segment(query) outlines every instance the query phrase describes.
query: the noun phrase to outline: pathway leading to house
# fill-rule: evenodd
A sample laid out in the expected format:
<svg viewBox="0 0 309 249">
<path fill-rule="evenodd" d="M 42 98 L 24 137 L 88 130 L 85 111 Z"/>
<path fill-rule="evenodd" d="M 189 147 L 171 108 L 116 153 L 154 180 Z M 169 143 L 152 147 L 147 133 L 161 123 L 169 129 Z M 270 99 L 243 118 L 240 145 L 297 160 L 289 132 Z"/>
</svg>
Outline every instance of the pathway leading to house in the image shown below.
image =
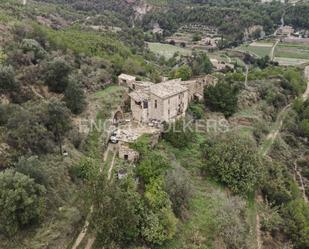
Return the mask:
<svg viewBox="0 0 309 249">
<path fill-rule="evenodd" d="M 89 218 L 91 215 L 93 211 L 93 206 L 91 206 L 90 212 L 86 220 L 82 230 L 78 236 L 72 248 L 73 249 L 77 249 L 85 237 L 88 231 L 89 225 Z M 103 167 L 104 163 L 107 159 L 109 153 L 112 149 L 112 145 L 110 144 L 109 143 L 103 155 L 103 161 L 100 167 L 100 173 L 104 172 L 103 171 Z M 95 240 L 95 238 L 91 237 L 90 239 L 89 237 L 87 244 L 85 248 L 87 249 L 91 249 L 92 246 Z"/>
<path fill-rule="evenodd" d="M 116 146 L 112 144 L 109 143 L 107 148 L 104 153 L 103 160 L 105 162 L 107 161 L 108 155 L 110 152 L 114 153 L 112 161 L 110 167 L 108 171 L 108 180 L 111 180 L 113 167 L 114 167 L 115 159 L 117 154 L 116 150 Z M 90 236 L 92 237 L 88 238 L 87 245 L 86 243 L 85 249 L 91 249 L 96 239 L 96 236 Z M 100 167 L 100 173 L 102 173 L 103 169 L 103 167 Z M 92 209 L 91 214 L 93 211 Z M 87 231 L 86 232 L 87 234 Z"/>
</svg>

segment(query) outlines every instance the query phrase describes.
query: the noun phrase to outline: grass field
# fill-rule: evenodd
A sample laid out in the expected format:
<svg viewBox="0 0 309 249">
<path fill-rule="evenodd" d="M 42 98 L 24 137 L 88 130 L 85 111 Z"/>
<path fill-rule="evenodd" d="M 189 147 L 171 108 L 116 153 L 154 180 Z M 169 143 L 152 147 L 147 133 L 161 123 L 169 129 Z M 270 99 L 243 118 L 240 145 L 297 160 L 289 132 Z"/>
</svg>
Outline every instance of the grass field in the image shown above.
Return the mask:
<svg viewBox="0 0 309 249">
<path fill-rule="evenodd" d="M 276 47 L 275 53 L 275 57 L 287 58 L 291 58 L 305 60 L 309 60 L 309 45 L 302 44 L 282 43 Z"/>
<path fill-rule="evenodd" d="M 168 44 L 156 43 L 147 43 L 149 48 L 152 52 L 161 56 L 163 56 L 167 59 L 172 58 L 174 54 L 178 52 L 182 55 L 189 55 L 191 54 L 191 50 L 190 49 L 182 48 Z"/>
<path fill-rule="evenodd" d="M 256 46 L 252 45 L 242 45 L 237 49 L 244 51 L 257 55 L 259 57 L 263 57 L 270 54 L 271 50 L 271 47 L 269 45 L 265 46 L 260 45 Z"/>
</svg>

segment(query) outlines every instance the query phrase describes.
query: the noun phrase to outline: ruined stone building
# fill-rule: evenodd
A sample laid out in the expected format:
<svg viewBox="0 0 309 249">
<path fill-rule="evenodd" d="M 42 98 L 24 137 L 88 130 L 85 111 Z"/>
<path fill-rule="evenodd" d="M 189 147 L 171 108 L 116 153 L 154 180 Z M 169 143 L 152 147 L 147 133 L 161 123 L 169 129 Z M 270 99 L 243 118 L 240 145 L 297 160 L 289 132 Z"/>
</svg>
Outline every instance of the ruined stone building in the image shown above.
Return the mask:
<svg viewBox="0 0 309 249">
<path fill-rule="evenodd" d="M 189 103 L 194 99 L 201 100 L 203 97 L 204 88 L 209 85 L 214 84 L 217 82 L 216 78 L 209 75 L 205 77 L 191 80 L 189 81 L 181 81 L 181 79 L 168 80 L 161 83 L 156 84 L 149 82 L 136 81 L 136 77 L 123 74 L 119 76 L 119 84 L 128 87 L 131 101 L 131 108 L 133 120 L 142 123 L 148 123 L 153 121 L 164 122 L 171 122 L 185 116 Z"/>
</svg>

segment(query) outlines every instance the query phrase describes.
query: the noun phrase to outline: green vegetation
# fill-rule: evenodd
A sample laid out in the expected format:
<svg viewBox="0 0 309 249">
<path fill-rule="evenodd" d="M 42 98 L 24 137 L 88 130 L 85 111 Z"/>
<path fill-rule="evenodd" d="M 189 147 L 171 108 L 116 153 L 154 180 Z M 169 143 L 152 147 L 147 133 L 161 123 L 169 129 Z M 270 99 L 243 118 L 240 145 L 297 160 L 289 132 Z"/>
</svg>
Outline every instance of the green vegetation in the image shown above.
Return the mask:
<svg viewBox="0 0 309 249">
<path fill-rule="evenodd" d="M 40 185 L 35 183 L 34 180 L 24 175 L 13 170 L 7 170 L 0 173 L 0 214 L 0 229 L 1 233 L 8 235 L 13 235 L 18 232 L 18 230 L 32 223 L 37 221 L 43 214 L 45 207 L 45 199 L 44 201 L 45 188 Z"/>
<path fill-rule="evenodd" d="M 291 58 L 299 59 L 303 59 L 308 60 L 309 56 L 309 46 L 305 44 L 301 44 L 285 43 L 281 43 L 276 47 L 275 54 L 276 57 Z"/>
<path fill-rule="evenodd" d="M 203 170 L 222 183 L 227 186 L 234 192 L 238 194 L 245 195 L 255 190 L 255 189 L 260 183 L 262 172 L 261 166 L 258 160 L 256 150 L 254 143 L 245 137 L 241 137 L 230 134 L 226 134 L 213 140 L 207 141 L 204 146 L 204 152 L 206 160 L 206 163 Z"/>
<path fill-rule="evenodd" d="M 192 54 L 190 53 L 192 52 L 188 49 L 182 48 L 168 44 L 156 43 L 148 43 L 148 46 L 149 48 L 152 52 L 161 56 L 163 56 L 167 59 L 169 59 L 173 57 L 175 53 L 179 53 L 180 55 L 184 55 L 184 56 Z"/>
<path fill-rule="evenodd" d="M 85 98 L 84 90 L 82 88 L 81 84 L 74 79 L 71 79 L 68 84 L 67 89 L 66 87 L 64 101 L 65 101 L 67 106 L 74 114 L 78 114 L 82 113 L 85 108 L 87 104 Z"/>
<path fill-rule="evenodd" d="M 0 120 L 0 248 L 16 249 L 70 248 L 86 217 L 90 222 L 89 230 L 79 248 L 84 248 L 92 236 L 97 235 L 93 248 L 139 248 L 178 249 L 256 248 L 257 213 L 261 219 L 261 236 L 263 245 L 276 245 L 279 249 L 290 241 L 296 249 L 308 248 L 308 208 L 293 176 L 297 167 L 304 178 L 308 177 L 307 164 L 308 148 L 304 139 L 309 136 L 308 102 L 296 100 L 292 108 L 284 108 L 304 92 L 305 84 L 301 68 L 280 67 L 268 57 L 271 47 L 263 43 L 239 46 L 245 38 L 258 39 L 262 30 L 271 35 L 280 23 L 284 5 L 278 2 L 257 5 L 255 1 L 205 1 L 177 0 L 147 1 L 157 6 L 138 16 L 139 1 L 105 0 L 74 1 L 54 0 L 29 1 L 25 7 L 17 0 L 0 1 L 0 91 L 1 95 Z M 114 168 L 109 167 L 114 158 L 114 150 L 109 150 L 103 163 L 102 157 L 108 141 L 108 128 L 88 131 L 88 124 L 78 124 L 78 120 L 97 120 L 98 129 L 124 101 L 125 90 L 121 86 L 113 85 L 120 73 L 134 74 L 141 80 L 160 82 L 163 75 L 185 80 L 212 73 L 213 69 L 208 55 L 226 63 L 236 63 L 234 72 L 216 73 L 219 83 L 205 90 L 205 103 L 194 102 L 190 104 L 188 117 L 192 115 L 195 121 L 188 127 L 180 120 L 174 123 L 174 129 L 165 132 L 157 145 L 149 136 L 142 136 L 132 147 L 141 155 L 137 161 L 130 163 L 116 157 Z M 183 35 L 190 41 L 203 43 L 206 36 L 217 38 L 219 50 L 230 46 L 238 49 L 210 52 L 186 49 L 186 43 L 174 46 L 176 39 L 169 44 L 159 44 L 179 29 L 187 30 Z M 218 134 L 214 136 L 214 131 L 192 131 L 198 119 L 205 123 L 213 118 L 219 119 L 235 127 L 232 134 Z M 277 58 L 289 57 L 303 62 L 308 58 L 307 46 L 281 43 L 275 52 Z M 301 4 L 302 10 L 296 5 L 286 10 L 286 22 L 294 25 L 296 29 L 307 28 L 307 4 Z M 257 206 L 253 196 L 262 193 L 264 202 Z M 281 131 L 271 142 L 268 133 L 278 131 L 282 127 Z M 257 31 L 248 34 L 253 25 L 262 25 Z M 272 161 L 260 158 L 265 150 Z M 157 23 L 163 32 L 152 32 Z M 247 65 L 249 69 L 248 81 L 244 84 Z M 122 169 L 128 174 L 123 177 L 119 176 Z M 107 179 L 109 168 L 113 177 Z M 240 53 L 238 48 L 249 52 Z"/>
<path fill-rule="evenodd" d="M 270 54 L 272 47 L 270 46 L 264 46 L 266 47 L 261 46 L 245 45 L 241 45 L 239 49 L 243 51 L 245 51 L 257 56 L 260 57 L 268 56 Z"/>
<path fill-rule="evenodd" d="M 239 90 L 238 88 L 226 82 L 219 82 L 217 85 L 213 86 L 209 86 L 209 87 L 205 89 L 204 95 L 206 107 L 209 107 L 212 111 L 216 111 L 224 113 L 224 115 L 228 117 L 235 113 L 237 109 L 237 97 Z"/>
</svg>

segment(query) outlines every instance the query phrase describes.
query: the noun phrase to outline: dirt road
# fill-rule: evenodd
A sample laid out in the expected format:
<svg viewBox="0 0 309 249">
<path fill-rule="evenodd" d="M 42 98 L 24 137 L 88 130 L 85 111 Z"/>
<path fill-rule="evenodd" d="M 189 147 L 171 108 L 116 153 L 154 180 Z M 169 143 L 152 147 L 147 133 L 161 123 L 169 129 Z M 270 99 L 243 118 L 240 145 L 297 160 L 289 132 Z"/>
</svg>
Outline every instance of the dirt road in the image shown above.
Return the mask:
<svg viewBox="0 0 309 249">
<path fill-rule="evenodd" d="M 77 249 L 85 237 L 88 231 L 89 223 L 89 222 L 88 218 L 87 218 L 84 225 L 82 230 L 78 236 L 72 248 L 73 249 Z M 104 172 L 103 171 L 103 167 L 104 163 L 107 159 L 108 155 L 110 151 L 114 151 L 114 147 L 112 144 L 108 144 L 103 156 L 103 161 L 100 168 L 100 173 Z M 91 248 L 96 238 L 92 237 L 90 238 L 89 238 L 87 243 L 86 248 L 89 249 Z M 112 162 L 109 170 L 108 179 L 112 178 L 111 177 L 111 173 L 113 166 L 115 158 L 116 153 L 114 153 L 113 161 Z M 93 211 L 93 206 L 92 206 L 89 213 L 88 217 L 90 217 Z"/>
</svg>

